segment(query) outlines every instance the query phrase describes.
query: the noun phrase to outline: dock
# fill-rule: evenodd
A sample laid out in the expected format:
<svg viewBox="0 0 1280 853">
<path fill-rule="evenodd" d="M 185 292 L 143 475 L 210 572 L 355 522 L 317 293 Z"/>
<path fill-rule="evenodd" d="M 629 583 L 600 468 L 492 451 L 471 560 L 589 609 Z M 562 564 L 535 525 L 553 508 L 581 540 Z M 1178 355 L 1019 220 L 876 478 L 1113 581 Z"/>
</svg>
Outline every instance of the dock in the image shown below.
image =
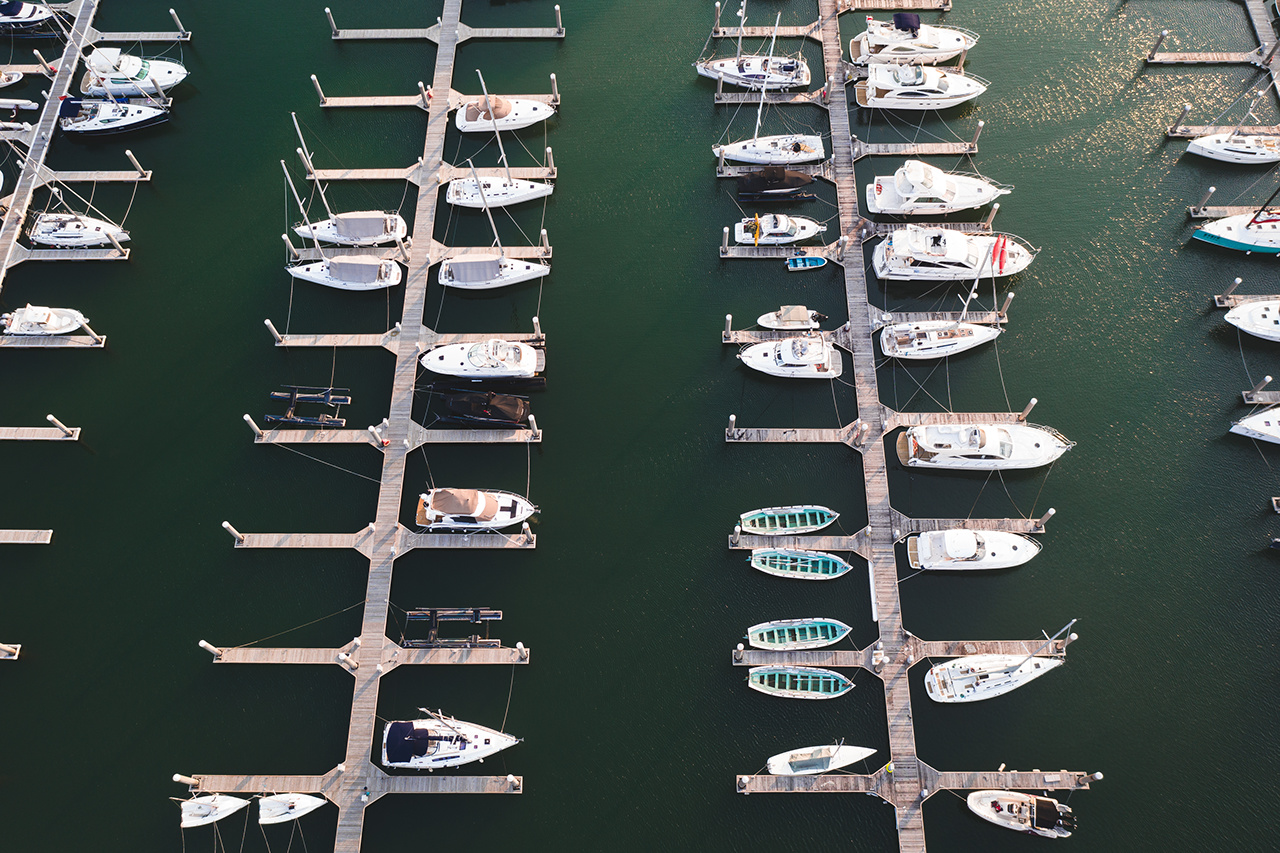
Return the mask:
<svg viewBox="0 0 1280 853">
<path fill-rule="evenodd" d="M 872 329 L 854 328 L 874 317 L 863 263 L 842 264 L 849 323 L 832 334 L 832 340 L 850 353 L 859 420 L 835 430 L 739 428 L 733 415 L 725 435 L 726 442 L 769 441 L 832 441 L 856 448 L 864 473 L 868 526 L 855 536 L 828 540 L 831 550 L 853 550 L 869 562 L 873 615 L 880 633 L 870 657 L 863 651 L 804 653 L 832 655 L 842 665 L 866 667 L 884 684 L 891 766 L 869 775 L 770 776 L 736 775 L 734 788 L 740 793 L 859 793 L 876 795 L 894 806 L 899 848 L 904 853 L 923 853 L 926 849 L 923 802 L 941 790 L 992 789 L 1085 790 L 1095 778 L 1081 772 L 939 772 L 917 757 L 908 674 L 912 665 L 926 655 L 949 656 L 990 648 L 1035 648 L 1037 641 L 927 641 L 913 636 L 904 629 L 895 542 L 913 528 L 928 527 L 922 520 L 909 519 L 891 507 L 884 437 L 893 429 L 939 416 L 953 421 L 964 416 L 897 413 L 880 404 Z M 835 92 L 828 105 L 832 144 L 831 175 L 837 191 L 838 233 L 846 236 L 857 258 L 865 236 L 853 166 L 855 158 L 876 151 L 850 134 L 848 99 Z M 846 85 L 837 15 L 848 7 L 838 0 L 818 0 L 825 77 Z M 951 520 L 934 520 L 941 525 L 988 523 L 999 529 L 1043 529 L 1043 520 Z M 770 547 L 788 547 L 780 540 L 824 541 L 838 537 L 750 537 L 735 534 L 730 547 L 751 547 L 751 539 L 768 539 Z M 1025 416 L 1025 412 L 981 415 L 1011 422 Z M 733 661 L 737 665 L 749 665 L 747 655 L 762 654 L 754 650 Z M 874 7 L 859 1 L 859 10 Z"/>
</svg>

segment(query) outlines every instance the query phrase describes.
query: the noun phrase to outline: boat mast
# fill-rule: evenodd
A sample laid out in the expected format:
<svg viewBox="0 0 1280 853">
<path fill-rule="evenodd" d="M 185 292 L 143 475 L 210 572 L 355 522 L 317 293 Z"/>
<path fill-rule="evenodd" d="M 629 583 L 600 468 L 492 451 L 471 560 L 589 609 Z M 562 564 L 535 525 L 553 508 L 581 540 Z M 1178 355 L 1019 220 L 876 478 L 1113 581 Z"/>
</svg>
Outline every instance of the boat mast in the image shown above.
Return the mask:
<svg viewBox="0 0 1280 853">
<path fill-rule="evenodd" d="M 328 260 L 324 255 L 314 229 L 307 216 L 305 210 L 284 160 L 281 160 L 280 163 L 288 184 L 296 201 L 298 204 L 316 249 L 322 259 Z"/>
<path fill-rule="evenodd" d="M 1275 190 L 1271 195 L 1255 213 L 1249 222 L 1248 225 L 1256 224 L 1259 216 L 1264 212 L 1277 195 L 1280 195 L 1280 186 Z"/>
<path fill-rule="evenodd" d="M 1067 625 L 1052 637 L 1048 637 L 1045 643 L 1041 645 L 1038 649 L 1019 662 L 1014 666 L 1005 668 L 1005 672 L 1014 671 L 1036 656 L 1060 636 L 1069 630 L 1079 619 L 1072 619 Z"/>
<path fill-rule="evenodd" d="M 1237 125 L 1228 137 L 1228 140 L 1242 134 L 1241 130 L 1244 123 L 1252 113 L 1258 101 L 1263 96 L 1263 91 L 1260 90 L 1255 93 L 1255 97 L 1251 102 L 1245 114 Z"/>
<path fill-rule="evenodd" d="M 311 155 L 307 148 L 296 117 L 296 113 L 291 113 L 292 120 L 301 146 L 298 150 L 299 155 L 309 174 L 315 176 L 315 171 L 311 159 Z M 315 184 L 328 216 L 332 219 L 334 215 L 327 201 L 322 182 L 316 177 Z"/>
<path fill-rule="evenodd" d="M 758 109 L 755 130 L 753 134 L 753 141 L 758 140 L 765 98 L 766 90 L 762 81 L 761 97 Z M 773 47 L 776 36 L 777 28 L 780 21 L 781 13 L 779 12 L 776 19 L 773 35 L 773 39 L 771 39 L 769 55 L 768 59 L 771 61 L 773 52 Z"/>
<path fill-rule="evenodd" d="M 479 68 L 476 73 L 480 79 L 486 109 L 490 116 L 500 152 L 500 158 L 506 174 L 506 184 L 509 188 L 513 183 L 497 123 L 496 116 L 493 111 L 485 82 Z M 479 181 L 477 177 L 477 187 L 479 187 Z M 474 176 L 474 167 L 472 169 Z"/>
<path fill-rule="evenodd" d="M 745 28 L 746 18 L 745 10 L 746 4 L 746 0 L 742 0 L 740 8 L 737 13 L 740 20 L 739 25 L 739 34 L 737 42 L 736 59 L 740 59 L 742 54 L 742 44 L 743 32 Z"/>
<path fill-rule="evenodd" d="M 467 162 L 477 186 L 481 199 L 483 207 L 490 223 L 499 252 L 500 259 L 505 257 L 504 252 L 491 212 L 484 194 L 483 188 L 474 167 L 472 161 L 469 157 Z"/>
</svg>

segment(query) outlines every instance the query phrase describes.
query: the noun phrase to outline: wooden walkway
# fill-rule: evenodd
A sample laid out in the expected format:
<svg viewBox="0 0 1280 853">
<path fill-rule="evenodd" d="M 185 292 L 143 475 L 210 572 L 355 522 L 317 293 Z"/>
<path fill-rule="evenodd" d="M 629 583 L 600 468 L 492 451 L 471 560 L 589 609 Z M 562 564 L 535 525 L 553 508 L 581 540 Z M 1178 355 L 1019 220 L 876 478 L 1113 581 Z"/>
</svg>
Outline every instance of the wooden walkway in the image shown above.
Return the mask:
<svg viewBox="0 0 1280 853">
<path fill-rule="evenodd" d="M 0 531 L 0 544 L 51 544 L 53 530 L 25 530 L 9 529 Z"/>
<path fill-rule="evenodd" d="M 1252 65 L 1267 72 L 1271 78 L 1270 87 L 1280 92 L 1280 76 L 1276 73 L 1280 67 L 1280 59 L 1274 49 L 1278 39 L 1272 20 L 1271 12 L 1265 0 L 1242 0 L 1259 46 L 1249 52 L 1162 52 L 1158 50 L 1164 39 L 1163 33 L 1152 49 L 1143 58 L 1147 64 L 1185 65 L 1190 64 L 1245 64 Z"/>
<path fill-rule="evenodd" d="M 1178 125 L 1167 129 L 1166 136 L 1170 138 L 1194 138 L 1212 134 L 1229 133 L 1237 129 L 1237 125 Z M 1280 126 L 1268 125 L 1242 125 L 1238 127 L 1242 134 L 1263 135 L 1280 135 Z"/>
<path fill-rule="evenodd" d="M 70 434 L 55 427 L 0 427 L 0 440 L 21 441 L 78 441 L 82 430 L 78 427 L 70 428 Z"/>
<path fill-rule="evenodd" d="M 1188 206 L 1188 216 L 1193 219 L 1216 219 L 1230 216 L 1254 213 L 1258 211 L 1258 205 L 1237 205 L 1235 206 L 1210 206 L 1200 207 Z"/>
</svg>

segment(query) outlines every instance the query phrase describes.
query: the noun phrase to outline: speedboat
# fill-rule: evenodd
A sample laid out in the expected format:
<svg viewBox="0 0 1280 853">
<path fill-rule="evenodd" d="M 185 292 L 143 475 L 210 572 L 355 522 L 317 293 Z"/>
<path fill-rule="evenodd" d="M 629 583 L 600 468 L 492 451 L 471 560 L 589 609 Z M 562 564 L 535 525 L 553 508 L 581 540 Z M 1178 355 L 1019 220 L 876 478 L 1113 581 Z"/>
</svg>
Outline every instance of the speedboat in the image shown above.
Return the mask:
<svg viewBox="0 0 1280 853">
<path fill-rule="evenodd" d="M 891 109 L 920 110 L 946 109 L 970 101 L 985 92 L 989 84 L 980 78 L 954 70 L 950 72 L 918 65 L 877 63 L 869 65 L 867 79 L 859 81 L 855 88 L 855 99 L 859 106 Z"/>
<path fill-rule="evenodd" d="M 1049 464 L 1075 445 L 1052 428 L 1024 423 L 994 424 L 950 423 L 937 425 L 915 426 L 906 430 L 897 440 L 897 455 L 904 466 L 986 471 L 1033 468 Z"/>
<path fill-rule="evenodd" d="M 378 211 L 354 211 L 334 215 L 330 218 L 313 223 L 302 223 L 294 226 L 293 231 L 304 240 L 312 240 L 349 246 L 373 246 L 403 240 L 408 232 L 406 222 L 398 213 Z"/>
<path fill-rule="evenodd" d="M 478 187 L 476 178 L 457 178 L 449 182 L 446 193 L 446 199 L 450 204 L 462 207 L 479 209 L 484 207 L 486 203 L 490 207 L 501 207 L 529 201 L 548 196 L 553 192 L 554 186 L 550 183 L 518 179 L 482 179 Z"/>
<path fill-rule="evenodd" d="M 554 107 L 538 101 L 523 99 L 508 99 L 490 94 L 487 98 L 483 97 L 467 102 L 459 107 L 455 117 L 455 126 L 461 132 L 492 132 L 496 127 L 500 130 L 514 130 L 530 126 L 551 117 L 556 111 Z"/>
<path fill-rule="evenodd" d="M 188 75 L 188 70 L 176 61 L 154 58 L 145 58 L 123 53 L 117 48 L 96 48 L 84 58 L 87 70 L 80 87 L 82 94 L 93 97 L 106 97 L 152 95 L 162 95 L 183 81 Z"/>
<path fill-rule="evenodd" d="M 992 341 L 1003 331 L 1000 327 L 946 320 L 926 320 L 902 323 L 886 326 L 881 333 L 881 348 L 887 357 L 921 360 L 954 355 Z"/>
<path fill-rule="evenodd" d="M 777 651 L 808 650 L 826 647 L 839 642 L 851 632 L 852 628 L 841 621 L 829 618 L 804 618 L 772 621 L 751 626 L 747 631 L 746 638 L 750 647 Z"/>
<path fill-rule="evenodd" d="M 835 698 L 854 688 L 853 682 L 844 675 L 828 669 L 799 666 L 760 666 L 750 668 L 748 676 L 748 685 L 753 689 L 768 695 L 784 698 L 821 700 Z"/>
<path fill-rule="evenodd" d="M 826 315 L 808 309 L 804 306 L 788 305 L 777 311 L 761 315 L 757 320 L 757 324 L 767 329 L 791 331 L 817 330 L 820 321 L 827 319 Z"/>
<path fill-rule="evenodd" d="M 767 214 L 762 216 L 758 215 L 740 220 L 735 226 L 735 239 L 739 244 L 751 243 L 755 245 L 779 245 L 800 242 L 819 235 L 826 230 L 826 225 L 805 217 L 790 216 L 778 214 Z"/>
<path fill-rule="evenodd" d="M 1050 838 L 1068 838 L 1076 827 L 1072 809 L 1052 798 L 1002 790 L 978 790 L 970 793 L 966 800 L 969 809 L 983 819 L 1008 829 Z"/>
<path fill-rule="evenodd" d="M 416 516 L 417 523 L 429 530 L 497 530 L 524 522 L 536 512 L 536 507 L 524 497 L 511 492 L 491 490 L 485 491 L 468 489 L 434 488 L 420 495 Z"/>
<path fill-rule="evenodd" d="M 424 719 L 388 722 L 384 729 L 382 752 L 382 764 L 387 767 L 419 770 L 455 767 L 484 759 L 518 743 L 520 739 L 494 729 L 419 709 L 430 716 Z"/>
<path fill-rule="evenodd" d="M 44 4 L 21 2 L 0 2 L 0 31 L 8 32 L 30 30 L 37 28 L 51 21 L 55 16 L 54 11 Z"/>
<path fill-rule="evenodd" d="M 1267 340 L 1280 341 L 1280 300 L 1259 300 L 1239 304 L 1228 311 L 1225 316 L 1226 321 L 1244 332 Z"/>
<path fill-rule="evenodd" d="M 860 65 L 876 62 L 909 62 L 925 64 L 935 64 L 951 59 L 972 48 L 979 36 L 965 29 L 922 25 L 918 13 L 894 13 L 892 21 L 876 21 L 870 16 L 866 17 L 867 30 L 850 40 L 850 55 L 852 63 Z"/>
<path fill-rule="evenodd" d="M 814 505 L 796 505 L 798 506 L 771 507 L 750 511 L 740 515 L 739 523 L 743 531 L 750 534 L 771 536 L 778 535 L 798 535 L 815 532 L 831 524 L 839 517 L 838 513 L 826 507 Z"/>
<path fill-rule="evenodd" d="M 766 763 L 769 775 L 815 775 L 839 769 L 871 756 L 877 751 L 873 749 L 835 744 L 807 747 L 771 756 Z"/>
<path fill-rule="evenodd" d="M 59 126 L 66 133 L 84 136 L 104 136 L 152 126 L 169 121 L 169 111 L 163 107 L 144 104 L 133 104 L 111 100 L 65 98 L 59 105 Z"/>
<path fill-rule="evenodd" d="M 1232 433 L 1268 442 L 1280 443 L 1280 406 L 1271 406 L 1233 423 L 1230 429 Z"/>
<path fill-rule="evenodd" d="M 504 394 L 491 391 L 448 394 L 444 396 L 444 402 L 450 414 L 440 417 L 441 421 L 456 423 L 514 427 L 527 422 L 530 412 L 530 402 L 528 397 Z"/>
<path fill-rule="evenodd" d="M 544 352 L 524 343 L 507 341 L 495 338 L 483 342 L 451 344 L 431 349 L 421 357 L 421 364 L 431 372 L 468 378 L 526 378 L 535 376 L 544 366 L 545 357 Z"/>
<path fill-rule="evenodd" d="M 830 580 L 841 576 L 853 568 L 848 562 L 833 554 L 817 551 L 798 549 L 753 549 L 749 558 L 750 565 L 760 571 L 777 577 L 794 578 L 804 580 Z"/>
<path fill-rule="evenodd" d="M 736 178 L 738 197 L 740 201 L 782 201 L 802 197 L 806 198 L 813 197 L 803 192 L 804 188 L 813 183 L 814 178 L 804 172 L 786 169 L 780 166 L 767 166 L 763 169 L 741 175 Z"/>
<path fill-rule="evenodd" d="M 712 154 L 730 161 L 769 165 L 785 165 L 821 161 L 825 158 L 824 144 L 821 136 L 809 134 L 783 134 L 767 136 L 757 136 L 743 141 L 712 146 Z"/>
<path fill-rule="evenodd" d="M 950 228 L 907 225 L 894 231 L 873 250 L 872 262 L 876 275 L 883 280 L 917 280 L 950 281 L 972 279 L 987 275 L 995 277 L 1013 275 L 1026 269 L 1034 258 L 1037 251 L 1012 234 L 969 234 Z"/>
<path fill-rule="evenodd" d="M 500 255 L 475 254 L 458 256 L 441 262 L 438 274 L 438 281 L 443 286 L 474 290 L 492 289 L 540 278 L 549 274 L 551 266 L 538 262 L 508 259 Z"/>
<path fill-rule="evenodd" d="M 1192 140 L 1187 147 L 1187 152 L 1223 162 L 1243 164 L 1266 164 L 1280 162 L 1280 135 L 1241 134 L 1237 130 L 1198 137 Z"/>
<path fill-rule="evenodd" d="M 924 682 L 929 699 L 941 703 L 964 703 L 984 700 L 1003 695 L 1037 678 L 1062 664 L 1063 660 L 1056 657 L 1044 657 L 1029 655 L 980 654 L 957 658 L 931 667 L 924 677 Z"/>
<path fill-rule="evenodd" d="M 811 71 L 804 59 L 797 56 L 778 57 L 754 55 L 740 55 L 736 57 L 703 60 L 693 63 L 698 75 L 714 79 L 723 79 L 725 84 L 757 90 L 783 90 L 798 87 L 807 87 L 811 81 Z"/>
<path fill-rule="evenodd" d="M 324 798 L 298 793 L 286 793 L 263 796 L 259 800 L 259 824 L 264 825 L 280 824 L 297 819 L 317 809 L 327 803 Z"/>
<path fill-rule="evenodd" d="M 744 365 L 767 374 L 786 378 L 835 379 L 841 375 L 843 365 L 842 354 L 832 343 L 819 336 L 788 338 L 778 341 L 767 341 L 746 346 L 737 355 Z"/>
<path fill-rule="evenodd" d="M 1227 248 L 1264 254 L 1280 254 L 1280 210 L 1265 207 L 1254 213 L 1239 214 L 1210 221 L 1192 233 L 1193 238 Z"/>
<path fill-rule="evenodd" d="M 17 335 L 54 335 L 71 333 L 88 322 L 82 313 L 73 309 L 42 307 L 28 304 L 23 308 L 0 315 L 0 324 L 6 334 Z"/>
<path fill-rule="evenodd" d="M 922 533 L 906 538 L 908 562 L 912 568 L 932 570 L 981 570 L 1011 568 L 1027 562 L 1040 552 L 1041 545 L 1029 536 L 1003 531 L 978 531 L 963 529 L 949 529 Z"/>
<path fill-rule="evenodd" d="M 249 800 L 222 794 L 214 794 L 197 797 L 180 802 L 181 808 L 181 828 L 199 827 L 210 824 L 229 816 L 249 805 Z"/>
<path fill-rule="evenodd" d="M 402 270 L 395 261 L 360 255 L 340 255 L 309 263 L 288 266 L 287 270 L 293 277 L 333 288 L 355 291 L 364 291 L 389 288 L 398 285 L 402 279 Z"/>
<path fill-rule="evenodd" d="M 28 237 L 33 244 L 72 248 L 110 244 L 113 236 L 117 242 L 129 241 L 129 232 L 109 222 L 73 213 L 40 213 L 35 219 L 28 231 Z"/>
<path fill-rule="evenodd" d="M 961 173 L 947 172 L 918 160 L 908 160 L 891 176 L 878 176 L 866 187 L 866 200 L 868 211 L 874 214 L 917 215 L 945 214 L 980 207 L 1011 192 L 1012 187 L 1000 187 L 980 177 Z"/>
</svg>

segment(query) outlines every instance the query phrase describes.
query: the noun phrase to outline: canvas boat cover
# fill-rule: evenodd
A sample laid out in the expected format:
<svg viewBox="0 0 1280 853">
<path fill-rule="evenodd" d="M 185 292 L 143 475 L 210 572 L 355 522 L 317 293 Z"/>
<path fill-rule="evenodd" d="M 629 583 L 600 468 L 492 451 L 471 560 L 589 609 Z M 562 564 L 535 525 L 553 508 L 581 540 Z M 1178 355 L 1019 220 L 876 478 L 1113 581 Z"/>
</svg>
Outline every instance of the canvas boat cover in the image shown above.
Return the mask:
<svg viewBox="0 0 1280 853">
<path fill-rule="evenodd" d="M 61 101 L 59 107 L 59 117 L 73 117 L 79 115 L 82 105 L 82 101 L 78 99 L 68 98 Z M 0 14 L 4 14 L 1 10 Z"/>
<path fill-rule="evenodd" d="M 491 113 L 485 109 L 485 103 L 483 98 L 478 101 L 466 104 L 465 120 L 469 122 L 480 120 L 491 120 L 495 118 L 504 118 L 512 112 L 513 106 L 510 102 L 498 96 L 490 95 L 489 102 L 491 109 Z"/>
<path fill-rule="evenodd" d="M 390 722 L 385 737 L 385 747 L 388 760 L 397 763 L 405 763 L 416 757 L 429 755 L 438 749 L 440 737 L 431 727 L 420 727 L 410 720 L 402 722 Z"/>
<path fill-rule="evenodd" d="M 500 259 L 495 256 L 474 256 L 457 258 L 449 260 L 449 266 L 454 280 L 461 283 L 472 283 L 496 279 L 500 273 Z"/>
<path fill-rule="evenodd" d="M 810 311 L 805 306 L 791 305 L 789 306 L 783 306 L 779 312 L 779 319 L 780 323 L 806 324 L 811 322 Z"/>
<path fill-rule="evenodd" d="M 354 256 L 339 256 L 330 259 L 328 272 L 333 279 L 344 282 L 353 283 L 372 283 L 378 281 L 379 273 L 382 263 L 380 259 L 374 257 Z"/>
<path fill-rule="evenodd" d="M 123 53 L 117 48 L 97 48 L 86 57 L 86 65 L 100 75 L 109 75 L 123 70 L 122 63 L 131 59 L 136 60 L 136 58 Z"/>
<path fill-rule="evenodd" d="M 1053 829 L 1059 821 L 1058 805 L 1056 801 L 1041 797 L 1032 797 L 1034 804 L 1034 824 L 1037 828 L 1046 829 Z"/>
<path fill-rule="evenodd" d="M 21 10 L 23 3 L 19 0 L 12 2 L 0 2 L 0 15 L 4 15 L 6 16 L 18 14 Z"/>
<path fill-rule="evenodd" d="M 893 16 L 893 23 L 895 28 L 899 30 L 917 35 L 921 26 L 920 16 L 915 13 L 895 13 Z"/>
<path fill-rule="evenodd" d="M 491 392 L 453 395 L 447 398 L 447 406 L 451 411 L 471 417 L 489 420 L 498 420 L 519 423 L 525 420 L 529 412 L 529 402 L 522 397 Z"/>
<path fill-rule="evenodd" d="M 789 767 L 795 772 L 807 770 L 826 770 L 830 765 L 837 748 L 836 746 L 828 745 L 806 752 L 793 752 L 788 761 Z"/>
<path fill-rule="evenodd" d="M 813 178 L 802 172 L 786 169 L 780 166 L 770 166 L 758 171 L 738 176 L 738 192 L 748 194 L 784 190 L 795 190 L 813 182 Z"/>
<path fill-rule="evenodd" d="M 334 216 L 334 222 L 336 231 L 339 236 L 352 239 L 360 239 L 380 236 L 387 233 L 386 222 L 386 214 L 380 211 L 356 211 L 358 212 L 341 213 Z"/>
<path fill-rule="evenodd" d="M 498 506 L 496 501 L 486 499 L 485 494 L 477 490 L 455 489 L 436 489 L 431 492 L 430 507 L 433 511 L 446 515 L 457 516 L 469 516 L 482 521 L 492 520 L 497 514 Z"/>
</svg>

